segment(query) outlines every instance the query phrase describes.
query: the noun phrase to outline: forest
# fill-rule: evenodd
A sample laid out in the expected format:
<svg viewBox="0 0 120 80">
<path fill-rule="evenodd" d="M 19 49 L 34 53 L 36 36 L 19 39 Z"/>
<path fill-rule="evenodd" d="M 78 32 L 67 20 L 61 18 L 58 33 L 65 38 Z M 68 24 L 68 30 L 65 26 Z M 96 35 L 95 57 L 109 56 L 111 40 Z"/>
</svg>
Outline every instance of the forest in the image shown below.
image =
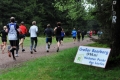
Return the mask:
<svg viewBox="0 0 120 80">
<path fill-rule="evenodd" d="M 48 0 L 50 1 L 46 0 L 14 0 L 16 1 L 12 0 L 1 0 L 0 7 L 0 14 L 1 12 L 0 19 L 0 25 L 2 26 L 6 25 L 9 21 L 9 19 L 12 15 L 13 16 L 15 17 L 18 24 L 22 21 L 24 21 L 28 29 L 31 25 L 31 23 L 34 19 L 37 23 L 38 28 L 39 26 L 39 33 L 41 34 L 46 27 L 47 24 L 50 23 L 52 28 L 54 28 L 56 26 L 56 22 L 60 21 L 61 22 L 64 29 L 67 33 L 67 35 L 70 35 L 69 32 L 71 33 L 71 30 L 75 27 L 76 29 L 79 28 L 86 31 L 90 29 L 93 30 L 98 30 L 100 25 L 97 19 L 95 19 L 95 15 L 93 15 L 90 13 L 94 11 L 91 11 L 95 9 L 96 8 L 89 7 L 84 4 L 90 4 L 92 3 L 90 2 L 86 2 L 83 0 Z M 93 5 L 95 6 L 95 4 L 91 4 Z M 87 8 L 85 7 L 87 6 Z"/>
</svg>

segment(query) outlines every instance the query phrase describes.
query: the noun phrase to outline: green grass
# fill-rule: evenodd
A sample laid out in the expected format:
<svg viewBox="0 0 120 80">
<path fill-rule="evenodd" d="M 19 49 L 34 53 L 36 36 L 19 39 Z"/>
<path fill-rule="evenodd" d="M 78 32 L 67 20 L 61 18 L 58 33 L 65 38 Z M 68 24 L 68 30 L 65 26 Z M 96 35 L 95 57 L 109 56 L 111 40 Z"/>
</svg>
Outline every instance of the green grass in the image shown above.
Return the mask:
<svg viewBox="0 0 120 80">
<path fill-rule="evenodd" d="M 74 47 L 76 48 L 72 48 L 61 51 L 55 54 L 54 54 L 47 56 L 42 57 L 37 59 L 26 62 L 20 67 L 13 68 L 6 72 L 3 72 L 0 76 L 0 80 L 120 80 L 120 76 L 119 76 L 120 71 L 119 66 L 117 67 L 111 68 L 113 69 L 108 70 L 101 68 L 95 67 L 79 64 L 74 63 L 74 59 L 76 55 L 78 47 Z M 90 45 L 95 45 L 100 46 L 99 44 L 95 43 Z"/>
<path fill-rule="evenodd" d="M 44 37 L 38 37 L 38 46 L 45 45 L 46 43 L 46 38 Z M 24 41 L 24 46 L 26 47 L 30 46 L 31 42 L 30 41 L 30 37 L 26 37 Z M 72 37 L 69 38 L 67 37 L 64 38 L 64 43 L 71 42 L 73 41 Z M 52 42 L 53 44 L 57 43 L 56 40 L 55 36 L 54 38 L 53 36 Z M 9 41 L 7 39 L 7 43 L 9 46 Z M 0 42 L 1 44 L 1 39 Z"/>
<path fill-rule="evenodd" d="M 88 44 L 88 46 L 97 47 L 108 48 L 110 47 L 106 44 L 96 43 L 92 43 L 94 44 Z"/>
<path fill-rule="evenodd" d="M 46 43 L 46 38 L 44 37 L 38 37 L 38 46 L 45 45 Z M 24 46 L 30 46 L 31 41 L 30 43 L 30 37 L 26 37 L 25 41 L 24 42 Z M 65 37 L 64 39 L 64 43 L 68 42 L 72 42 L 73 40 L 74 39 Z M 52 44 L 56 44 L 57 42 L 56 43 L 56 38 L 54 36 L 52 39 Z"/>
</svg>

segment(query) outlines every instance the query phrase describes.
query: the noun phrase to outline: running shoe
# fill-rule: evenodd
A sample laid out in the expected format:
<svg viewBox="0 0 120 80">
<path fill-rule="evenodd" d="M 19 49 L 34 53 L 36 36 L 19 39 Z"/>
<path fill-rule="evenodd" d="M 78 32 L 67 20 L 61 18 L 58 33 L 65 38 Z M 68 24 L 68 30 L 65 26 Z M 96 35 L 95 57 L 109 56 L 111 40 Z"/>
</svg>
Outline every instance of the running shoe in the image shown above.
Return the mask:
<svg viewBox="0 0 120 80">
<path fill-rule="evenodd" d="M 18 57 L 18 54 L 15 54 L 15 57 Z"/>
<path fill-rule="evenodd" d="M 16 58 L 14 56 L 13 59 L 14 60 L 16 61 Z"/>
<path fill-rule="evenodd" d="M 49 52 L 49 50 L 46 51 Z"/>
<path fill-rule="evenodd" d="M 8 49 L 8 56 L 11 57 L 11 53 Z"/>
<path fill-rule="evenodd" d="M 33 54 L 33 51 L 30 51 L 31 54 Z"/>
<path fill-rule="evenodd" d="M 36 51 L 37 53 L 36 49 L 33 49 L 35 53 Z"/>
<path fill-rule="evenodd" d="M 26 49 L 22 49 L 22 52 L 26 51 L 24 50 Z"/>
<path fill-rule="evenodd" d="M 57 49 L 57 53 L 59 50 L 59 46 Z"/>
</svg>

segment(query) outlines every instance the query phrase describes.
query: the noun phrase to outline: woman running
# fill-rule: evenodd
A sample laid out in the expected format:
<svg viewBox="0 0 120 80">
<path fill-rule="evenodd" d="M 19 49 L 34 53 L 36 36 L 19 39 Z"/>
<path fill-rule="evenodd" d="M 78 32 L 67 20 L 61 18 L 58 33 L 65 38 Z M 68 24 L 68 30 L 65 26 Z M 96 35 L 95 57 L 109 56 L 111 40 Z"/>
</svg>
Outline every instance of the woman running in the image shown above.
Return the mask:
<svg viewBox="0 0 120 80">
<path fill-rule="evenodd" d="M 57 22 L 57 27 L 54 28 L 55 33 L 56 35 L 57 47 L 57 51 L 58 53 L 59 49 L 61 41 L 61 30 L 62 32 L 61 22 Z"/>
<path fill-rule="evenodd" d="M 4 51 L 6 47 L 7 41 L 7 34 L 6 29 L 7 31 L 7 26 L 5 26 L 2 28 L 4 29 L 0 31 L 1 35 L 2 44 L 1 45 L 2 52 L 4 55 Z"/>
</svg>

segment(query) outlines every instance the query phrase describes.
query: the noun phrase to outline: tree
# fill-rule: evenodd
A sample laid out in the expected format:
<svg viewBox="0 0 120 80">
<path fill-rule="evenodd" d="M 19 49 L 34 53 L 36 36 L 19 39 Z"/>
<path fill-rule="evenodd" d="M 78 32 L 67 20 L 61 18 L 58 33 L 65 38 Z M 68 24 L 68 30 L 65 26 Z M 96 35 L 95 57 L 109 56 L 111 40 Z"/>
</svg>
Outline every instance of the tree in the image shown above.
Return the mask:
<svg viewBox="0 0 120 80">
<path fill-rule="evenodd" d="M 116 23 L 113 23 L 112 26 L 112 38 L 111 51 L 111 56 L 116 58 L 120 59 L 119 55 L 120 57 L 120 27 L 119 29 L 120 23 L 120 9 L 119 11 L 120 7 L 119 4 L 120 6 L 120 1 L 118 0 L 116 0 L 117 1 L 116 5 L 113 5 L 113 11 L 117 12 L 116 13 L 117 19 L 116 18 Z M 112 0 L 114 1 L 115 1 L 115 0 Z M 113 14 L 113 16 L 114 16 L 114 15 Z"/>
</svg>

